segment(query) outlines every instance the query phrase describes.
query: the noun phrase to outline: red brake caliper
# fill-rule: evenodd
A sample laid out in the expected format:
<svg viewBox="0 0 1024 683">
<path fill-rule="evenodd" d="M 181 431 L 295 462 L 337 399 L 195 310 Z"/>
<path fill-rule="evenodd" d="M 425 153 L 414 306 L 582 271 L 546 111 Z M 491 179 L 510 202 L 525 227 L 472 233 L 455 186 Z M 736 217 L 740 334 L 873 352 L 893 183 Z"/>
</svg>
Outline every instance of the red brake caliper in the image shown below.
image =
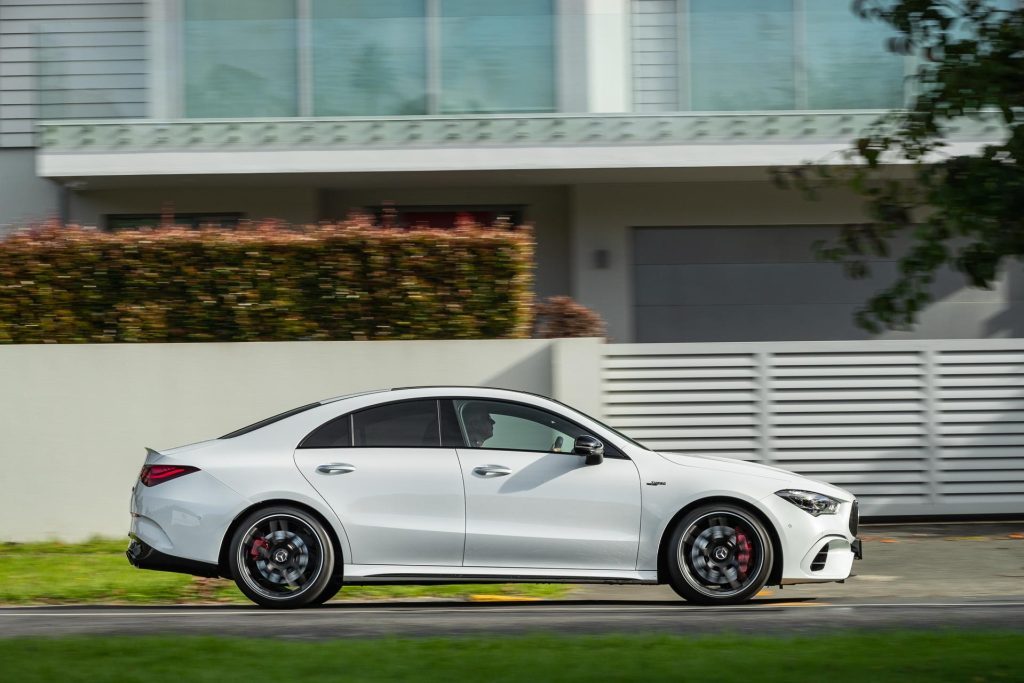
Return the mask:
<svg viewBox="0 0 1024 683">
<path fill-rule="evenodd" d="M 251 558 L 255 560 L 259 558 L 261 549 L 268 549 L 270 544 L 263 538 L 256 538 L 251 547 L 249 553 Z"/>
<path fill-rule="evenodd" d="M 737 540 L 737 553 L 736 557 L 741 576 L 746 576 L 749 570 L 752 546 L 746 536 L 741 530 L 737 530 L 736 536 Z"/>
</svg>

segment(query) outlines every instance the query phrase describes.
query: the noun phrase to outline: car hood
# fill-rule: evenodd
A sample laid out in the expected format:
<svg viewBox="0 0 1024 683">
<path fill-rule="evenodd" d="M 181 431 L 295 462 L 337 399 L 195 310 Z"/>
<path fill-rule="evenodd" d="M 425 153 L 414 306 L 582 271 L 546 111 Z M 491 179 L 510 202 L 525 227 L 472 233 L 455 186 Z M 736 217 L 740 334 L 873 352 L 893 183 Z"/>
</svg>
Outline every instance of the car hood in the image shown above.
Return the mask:
<svg viewBox="0 0 1024 683">
<path fill-rule="evenodd" d="M 816 492 L 849 501 L 855 498 L 853 494 L 845 490 L 825 482 L 800 475 L 781 468 L 724 457 L 704 455 L 689 455 L 659 452 L 660 457 L 679 465 L 768 479 L 779 482 L 778 489 L 792 488 Z"/>
</svg>

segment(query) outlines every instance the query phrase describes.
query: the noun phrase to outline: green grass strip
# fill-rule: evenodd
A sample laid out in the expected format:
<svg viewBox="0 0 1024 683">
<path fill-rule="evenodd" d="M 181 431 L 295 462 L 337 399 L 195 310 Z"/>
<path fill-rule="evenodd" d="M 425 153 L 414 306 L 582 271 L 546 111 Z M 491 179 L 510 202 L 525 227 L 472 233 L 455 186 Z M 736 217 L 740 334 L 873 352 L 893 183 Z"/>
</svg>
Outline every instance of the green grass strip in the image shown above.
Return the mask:
<svg viewBox="0 0 1024 683">
<path fill-rule="evenodd" d="M 928 632 L 891 632 L 868 634 L 861 633 L 794 638 L 754 638 L 738 635 L 702 637 L 648 636 L 565 637 L 541 635 L 522 637 L 360 640 L 307 643 L 276 640 L 171 637 L 31 639 L 0 640 L 0 655 L 6 680 L 28 683 L 35 681 L 137 681 L 141 683 L 253 681 L 415 681 L 423 683 L 465 680 L 498 682 L 529 681 L 702 681 L 756 683 L 811 681 L 864 683 L 958 681 L 977 683 L 1022 680 L 1020 652 L 1024 652 L 1024 635 L 1015 633 Z"/>
<path fill-rule="evenodd" d="M 107 604 L 249 603 L 232 581 L 221 579 L 200 579 L 181 574 L 135 569 L 128 564 L 124 554 L 128 542 L 102 539 L 95 539 L 85 543 L 69 544 L 55 542 L 20 544 L 0 543 L 0 603 L 9 605 L 102 603 Z M 568 588 L 562 585 L 530 584 L 493 584 L 487 585 L 419 586 L 383 586 L 345 587 L 335 600 L 356 599 L 440 598 L 459 600 L 480 594 L 535 598 L 556 598 L 564 596 Z"/>
</svg>

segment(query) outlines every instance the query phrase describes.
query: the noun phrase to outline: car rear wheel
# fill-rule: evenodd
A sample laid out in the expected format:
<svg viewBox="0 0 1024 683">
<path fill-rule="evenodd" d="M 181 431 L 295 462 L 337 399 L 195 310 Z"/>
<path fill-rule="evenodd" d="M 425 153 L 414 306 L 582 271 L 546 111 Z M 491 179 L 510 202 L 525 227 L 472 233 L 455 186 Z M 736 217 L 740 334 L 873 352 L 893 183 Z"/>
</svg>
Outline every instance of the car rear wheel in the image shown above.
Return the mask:
<svg viewBox="0 0 1024 683">
<path fill-rule="evenodd" d="M 255 511 L 243 520 L 233 535 L 230 548 L 230 569 L 237 586 L 249 599 L 264 607 L 288 609 L 316 604 L 318 599 L 332 583 L 332 578 L 341 574 L 334 565 L 341 560 L 336 557 L 331 539 L 323 525 L 316 517 L 301 509 L 282 506 Z"/>
<path fill-rule="evenodd" d="M 695 509 L 681 519 L 670 536 L 667 555 L 670 584 L 676 592 L 690 602 L 709 605 L 742 603 L 754 596 L 765 584 L 770 574 L 773 560 L 773 551 L 770 538 L 764 526 L 755 515 L 740 507 L 724 504 L 714 504 Z"/>
</svg>

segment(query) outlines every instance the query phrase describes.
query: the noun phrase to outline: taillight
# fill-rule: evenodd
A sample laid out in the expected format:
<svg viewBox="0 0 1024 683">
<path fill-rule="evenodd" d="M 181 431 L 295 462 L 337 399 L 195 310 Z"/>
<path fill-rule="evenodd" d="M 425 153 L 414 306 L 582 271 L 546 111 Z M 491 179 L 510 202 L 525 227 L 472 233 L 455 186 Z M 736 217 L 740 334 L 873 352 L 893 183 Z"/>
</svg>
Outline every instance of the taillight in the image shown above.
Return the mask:
<svg viewBox="0 0 1024 683">
<path fill-rule="evenodd" d="M 197 467 L 176 465 L 144 465 L 140 473 L 140 482 L 146 486 L 153 486 L 199 470 Z"/>
</svg>

